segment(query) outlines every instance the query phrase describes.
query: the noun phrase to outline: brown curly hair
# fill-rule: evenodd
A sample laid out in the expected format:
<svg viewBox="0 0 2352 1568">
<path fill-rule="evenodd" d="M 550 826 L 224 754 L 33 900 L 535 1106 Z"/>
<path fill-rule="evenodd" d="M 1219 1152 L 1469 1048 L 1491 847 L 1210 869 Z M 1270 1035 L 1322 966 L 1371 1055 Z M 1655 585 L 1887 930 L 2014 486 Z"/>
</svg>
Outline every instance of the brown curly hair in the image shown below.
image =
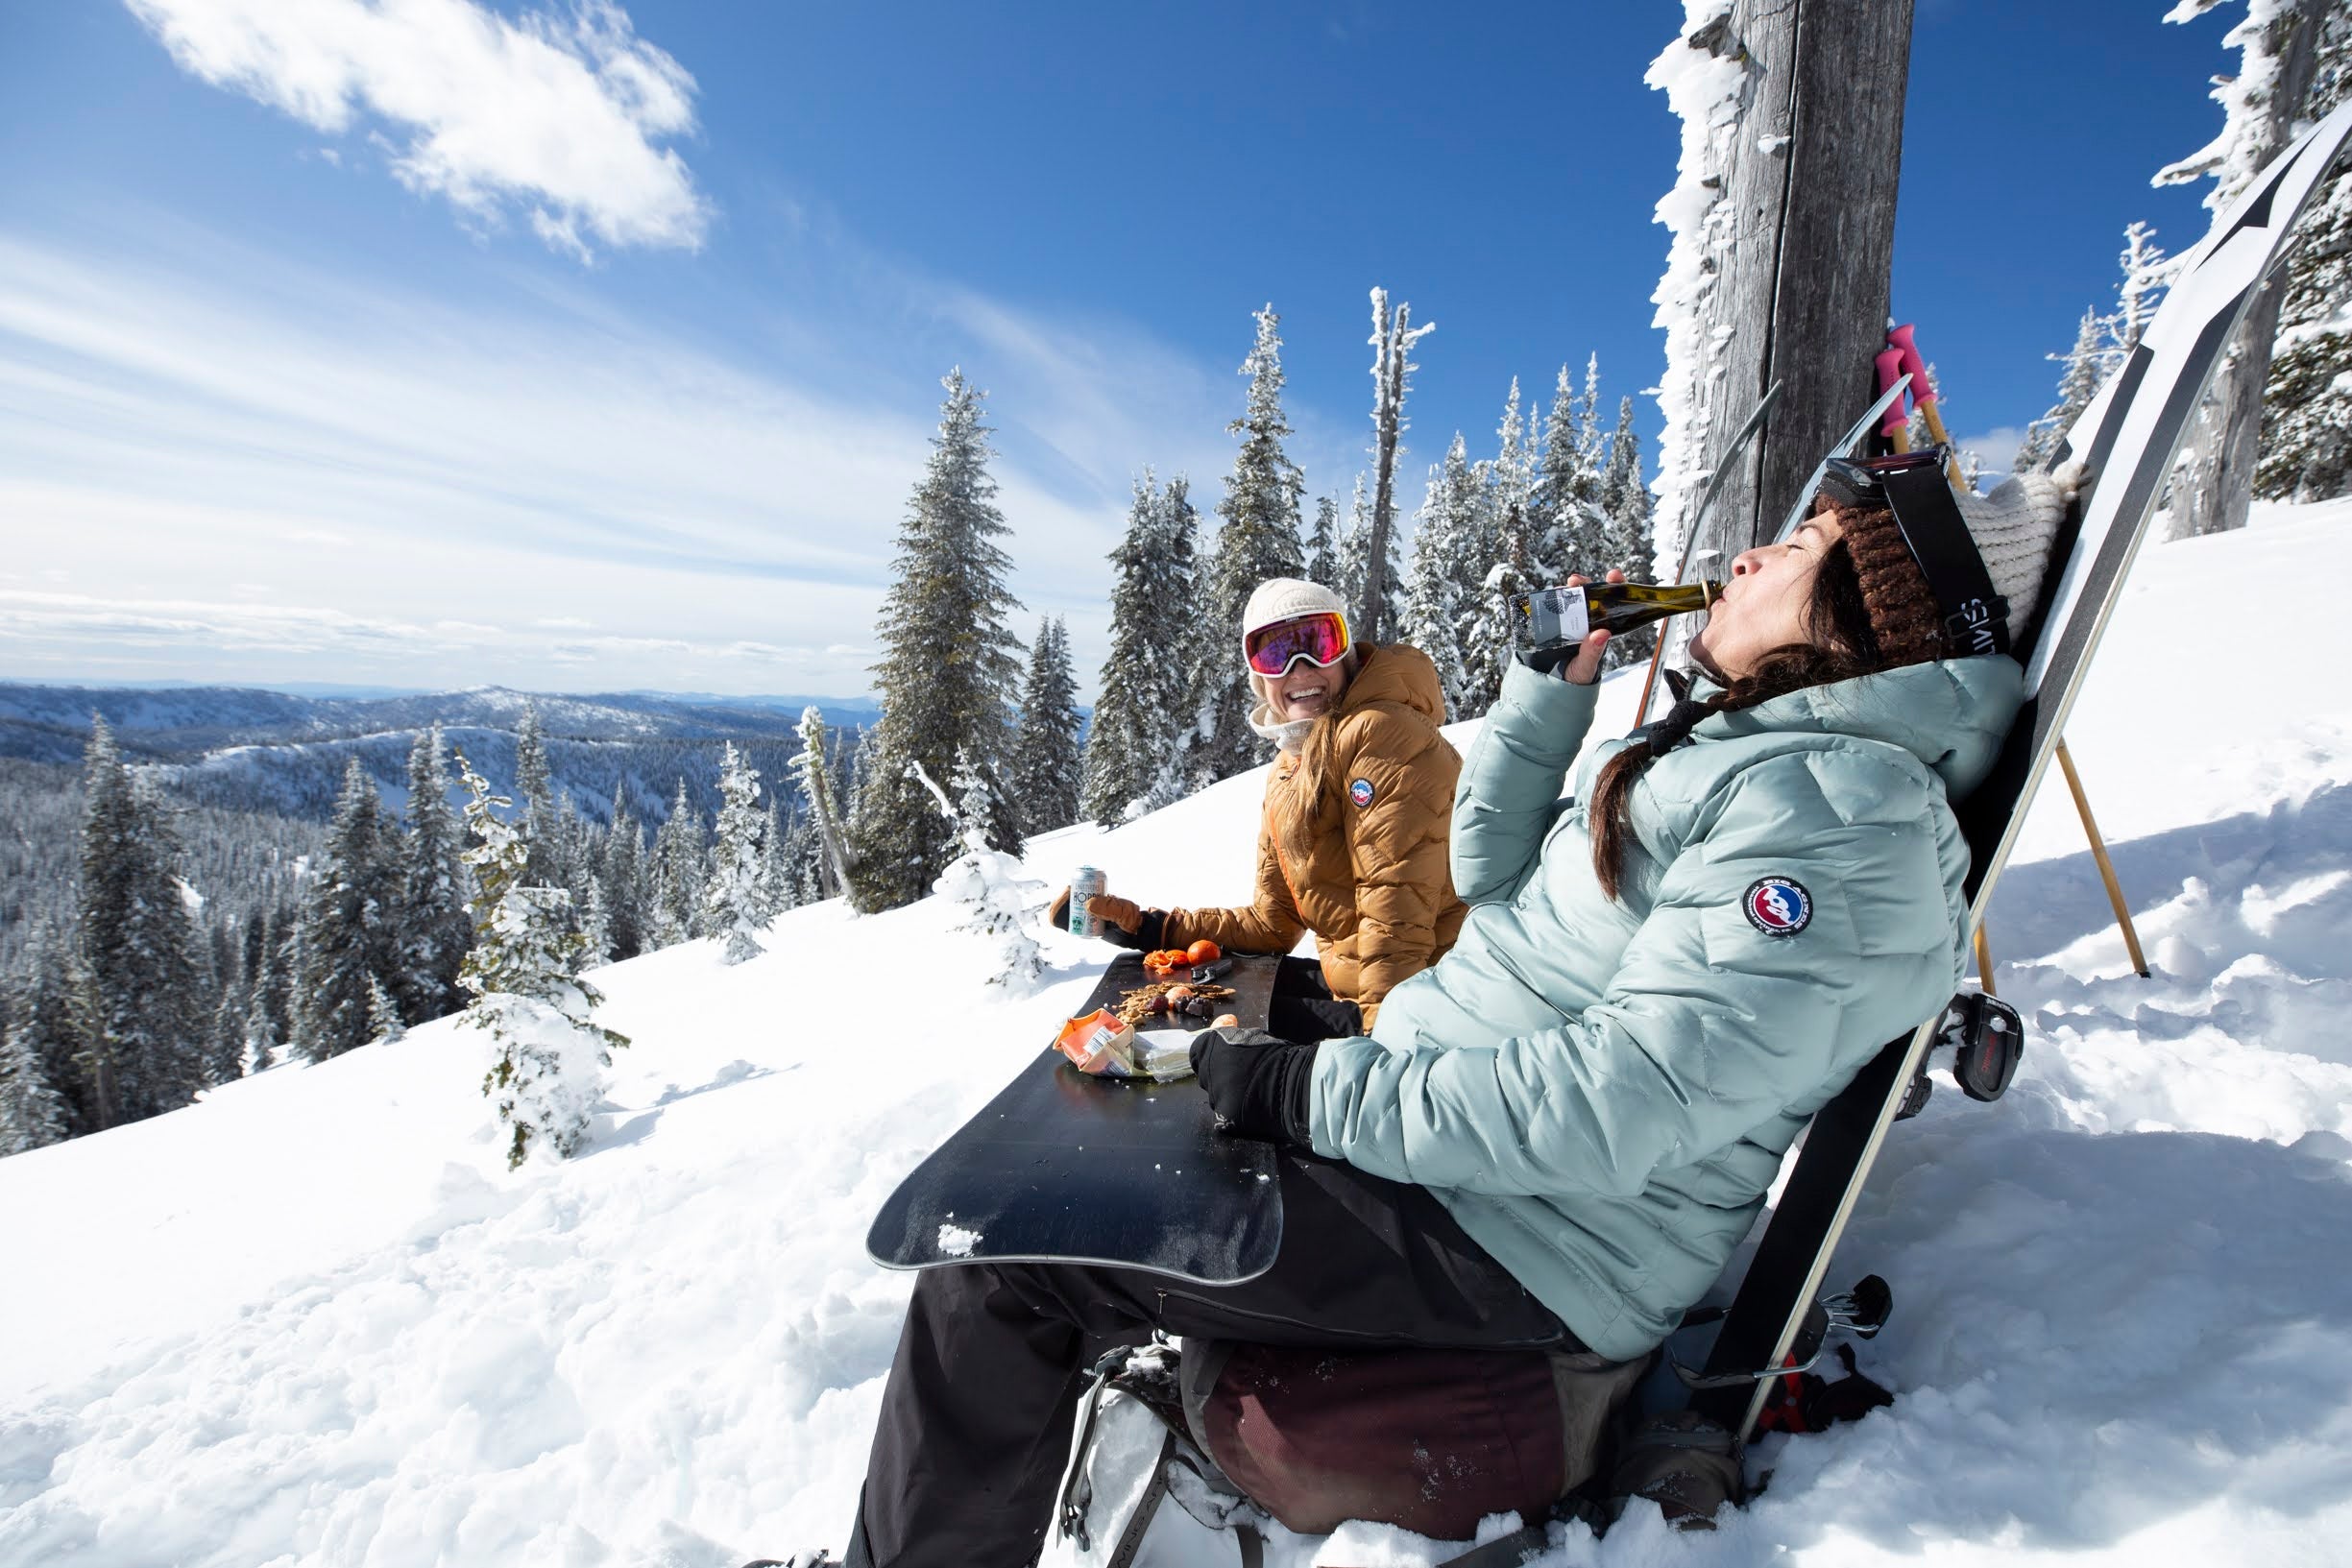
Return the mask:
<svg viewBox="0 0 2352 1568">
<path fill-rule="evenodd" d="M 1643 768 L 1685 739 L 1696 724 L 1712 713 L 1745 709 L 1797 690 L 1941 658 L 1946 644 L 1936 603 L 1889 510 L 1878 508 L 1843 512 L 1844 532 L 1824 553 L 1804 615 L 1807 640 L 1776 648 L 1709 700 L 1679 702 L 1663 718 L 1640 731 L 1603 767 L 1594 784 L 1588 811 L 1595 874 L 1605 894 L 1619 899 L 1630 793 Z M 1830 508 L 1826 501 L 1815 504 L 1815 515 Z"/>
</svg>

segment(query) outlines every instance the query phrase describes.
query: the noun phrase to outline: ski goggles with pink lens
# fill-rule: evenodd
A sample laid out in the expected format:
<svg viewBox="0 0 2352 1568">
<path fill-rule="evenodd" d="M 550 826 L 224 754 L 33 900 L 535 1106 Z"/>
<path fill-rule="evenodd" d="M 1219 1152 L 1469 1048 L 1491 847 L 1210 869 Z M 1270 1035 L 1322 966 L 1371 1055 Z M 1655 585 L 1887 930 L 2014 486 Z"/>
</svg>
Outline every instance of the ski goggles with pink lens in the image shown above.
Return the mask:
<svg viewBox="0 0 2352 1568">
<path fill-rule="evenodd" d="M 1245 635 L 1245 654 L 1249 667 L 1255 673 L 1274 679 L 1286 673 L 1293 663 L 1302 659 L 1319 667 L 1330 666 L 1345 657 L 1351 643 L 1346 616 L 1338 611 L 1314 614 L 1263 627 Z"/>
</svg>

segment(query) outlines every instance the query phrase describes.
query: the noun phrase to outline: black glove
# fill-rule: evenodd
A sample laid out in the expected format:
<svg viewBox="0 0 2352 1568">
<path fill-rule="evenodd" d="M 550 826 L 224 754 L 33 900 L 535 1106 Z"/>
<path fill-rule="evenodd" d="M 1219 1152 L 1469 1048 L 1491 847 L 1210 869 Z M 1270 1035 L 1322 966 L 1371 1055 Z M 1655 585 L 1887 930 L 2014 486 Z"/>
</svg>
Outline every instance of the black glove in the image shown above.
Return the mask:
<svg viewBox="0 0 2352 1568">
<path fill-rule="evenodd" d="M 1220 1128 L 1233 1134 L 1305 1147 L 1310 1147 L 1309 1114 L 1313 1064 L 1317 1046 L 1287 1043 L 1261 1031 L 1228 1027 L 1201 1031 L 1190 1046 L 1190 1063 L 1215 1112 Z"/>
</svg>

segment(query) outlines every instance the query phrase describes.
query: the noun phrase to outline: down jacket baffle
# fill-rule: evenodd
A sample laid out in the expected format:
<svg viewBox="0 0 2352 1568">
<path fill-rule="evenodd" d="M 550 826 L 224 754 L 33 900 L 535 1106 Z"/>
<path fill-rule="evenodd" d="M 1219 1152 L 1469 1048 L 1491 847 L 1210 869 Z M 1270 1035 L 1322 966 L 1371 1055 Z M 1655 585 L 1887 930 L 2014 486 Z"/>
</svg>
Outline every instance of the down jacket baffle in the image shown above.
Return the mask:
<svg viewBox="0 0 2352 1568">
<path fill-rule="evenodd" d="M 1370 1037 L 1324 1043 L 1315 1064 L 1309 1119 L 1316 1151 L 1434 1192 L 1467 1231 L 1593 1350 L 1621 1359 L 1646 1354 L 1712 1286 L 1760 1207 L 1784 1152 L 1810 1117 L 1887 1041 L 1935 1014 L 1951 997 L 1966 962 L 1968 850 L 1950 806 L 1989 772 L 2021 701 L 2020 666 L 1997 655 L 1905 667 L 1794 693 L 1701 721 L 1688 742 L 1650 764 L 1631 791 L 1622 902 L 1603 896 L 1593 870 L 1586 801 L 1595 770 L 1625 742 L 1594 748 L 1570 801 L 1558 796 L 1590 722 L 1596 691 L 1514 665 L 1463 770 L 1453 811 L 1452 876 L 1472 908 L 1446 961 L 1393 991 Z"/>
</svg>

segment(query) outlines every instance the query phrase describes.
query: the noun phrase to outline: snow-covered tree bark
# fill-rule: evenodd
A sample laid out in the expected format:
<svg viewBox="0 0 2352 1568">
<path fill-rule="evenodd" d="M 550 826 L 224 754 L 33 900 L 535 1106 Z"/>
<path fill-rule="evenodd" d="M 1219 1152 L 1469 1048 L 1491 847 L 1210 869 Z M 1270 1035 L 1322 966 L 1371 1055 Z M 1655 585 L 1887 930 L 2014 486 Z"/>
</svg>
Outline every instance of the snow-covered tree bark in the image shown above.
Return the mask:
<svg viewBox="0 0 2352 1568">
<path fill-rule="evenodd" d="M 1374 349 L 1373 482 L 1370 525 L 1362 550 L 1362 575 L 1355 615 L 1355 636 L 1370 643 L 1390 636 L 1389 617 L 1393 597 L 1389 578 L 1394 557 L 1394 468 L 1403 451 L 1401 437 L 1410 424 L 1402 410 L 1416 366 L 1409 357 L 1419 339 L 1436 329 L 1435 322 L 1412 326 L 1410 302 L 1399 303 L 1392 315 L 1386 290 L 1375 287 L 1370 292 L 1373 331 L 1369 341 Z"/>
<path fill-rule="evenodd" d="M 512 802 L 497 796 L 459 753 L 456 760 L 469 797 L 465 817 L 474 844 L 464 856 L 475 882 L 469 909 L 476 936 L 460 979 L 472 997 L 463 1022 L 490 1035 L 493 1054 L 482 1086 L 507 1134 L 508 1168 L 519 1168 L 536 1146 L 566 1157 L 577 1150 L 603 1092 L 611 1049 L 628 1045 L 627 1039 L 593 1021 L 601 994 L 576 975 L 581 939 L 568 929 L 565 890 L 523 883 L 529 852 L 517 829 L 497 815 Z"/>
<path fill-rule="evenodd" d="M 820 899 L 837 896 L 849 886 L 843 816 L 835 804 L 833 772 L 827 754 L 827 727 L 818 707 L 806 707 L 797 728 L 802 749 L 790 760 L 811 812 L 812 832 L 822 852 Z"/>
<path fill-rule="evenodd" d="M 1886 315 L 1911 28 L 1911 0 L 1685 0 L 1683 34 L 1654 60 L 1644 81 L 1666 93 L 1683 125 L 1679 181 L 1657 209 L 1674 238 L 1654 301 L 1667 335 L 1657 518 L 1661 556 L 1679 557 L 1698 496 L 1747 414 L 1777 380 L 1784 387 L 1770 425 L 1725 482 L 1698 545 L 1726 559 L 1772 532 L 1817 459 L 1866 405 Z"/>
<path fill-rule="evenodd" d="M 911 762 L 947 774 L 961 754 L 992 779 L 1002 777 L 1020 676 L 1019 646 L 1006 620 L 1018 604 L 1006 584 L 1011 563 L 998 541 L 1010 533 L 996 503 L 981 394 L 957 371 L 950 374 L 934 451 L 900 531 L 892 588 L 885 599 L 879 632 L 885 657 L 875 667 L 885 711 L 874 738 L 874 768 L 850 827 L 849 881 L 855 904 L 866 912 L 890 908 L 921 898 L 954 854 L 952 834 L 908 772 Z M 1018 830 L 999 793 L 995 836 L 1017 849 Z"/>
</svg>

